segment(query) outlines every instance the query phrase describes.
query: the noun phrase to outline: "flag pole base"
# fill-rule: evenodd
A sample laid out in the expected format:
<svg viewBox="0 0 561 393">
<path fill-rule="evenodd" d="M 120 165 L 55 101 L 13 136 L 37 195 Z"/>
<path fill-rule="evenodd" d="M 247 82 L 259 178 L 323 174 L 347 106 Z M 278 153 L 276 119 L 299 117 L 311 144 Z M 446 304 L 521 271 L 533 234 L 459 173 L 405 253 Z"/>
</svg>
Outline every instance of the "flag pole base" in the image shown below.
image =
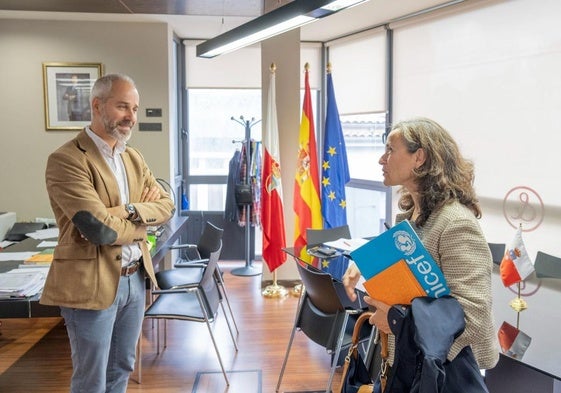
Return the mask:
<svg viewBox="0 0 561 393">
<path fill-rule="evenodd" d="M 262 292 L 262 296 L 269 298 L 280 298 L 284 297 L 288 295 L 288 290 L 284 287 L 277 284 L 273 284 L 266 287 L 265 288 Z"/>
<path fill-rule="evenodd" d="M 303 287 L 303 285 L 301 284 L 297 284 L 292 288 L 290 292 L 292 296 L 296 297 L 300 297 L 302 293 Z"/>
<path fill-rule="evenodd" d="M 278 285 L 277 280 L 277 274 L 276 270 L 274 271 L 273 272 L 273 282 L 270 286 L 269 284 L 262 292 L 263 297 L 271 298 L 281 298 L 287 296 L 288 292 L 284 286 Z"/>
<path fill-rule="evenodd" d="M 262 274 L 262 269 L 259 267 L 255 267 L 251 265 L 246 265 L 246 266 L 238 268 L 232 269 L 230 273 L 236 276 L 253 276 Z"/>
<path fill-rule="evenodd" d="M 513 310 L 517 311 L 515 312 L 520 312 L 528 308 L 527 303 L 524 299 L 518 297 L 518 298 L 513 299 L 509 304 Z"/>
</svg>

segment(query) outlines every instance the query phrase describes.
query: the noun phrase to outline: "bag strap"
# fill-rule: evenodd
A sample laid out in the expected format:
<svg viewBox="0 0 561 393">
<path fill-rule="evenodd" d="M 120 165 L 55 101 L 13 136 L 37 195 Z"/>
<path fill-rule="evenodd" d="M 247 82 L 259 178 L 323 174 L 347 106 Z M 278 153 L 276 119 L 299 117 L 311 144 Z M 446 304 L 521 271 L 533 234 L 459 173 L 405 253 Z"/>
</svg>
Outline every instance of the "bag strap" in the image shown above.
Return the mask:
<svg viewBox="0 0 561 393">
<path fill-rule="evenodd" d="M 379 330 L 378 330 L 381 347 L 381 367 L 379 375 L 381 388 L 381 391 L 384 392 L 387 384 L 389 362 L 388 361 L 389 352 L 388 345 L 388 334 Z"/>
<path fill-rule="evenodd" d="M 346 378 L 350 364 L 351 358 L 357 359 L 358 355 L 358 344 L 360 340 L 360 331 L 364 322 L 368 320 L 373 314 L 373 312 L 365 311 L 360 315 L 355 323 L 352 337 L 352 341 L 345 359 L 342 372 L 341 387 L 340 393 L 344 393 L 342 391 Z"/>
<path fill-rule="evenodd" d="M 384 332 L 380 331 L 379 332 L 379 337 L 381 345 L 381 356 L 383 360 L 387 360 L 388 356 L 389 356 L 388 343 L 388 334 Z"/>
<path fill-rule="evenodd" d="M 380 344 L 381 368 L 379 375 L 381 388 L 381 391 L 384 392 L 386 386 L 388 374 L 388 369 L 389 365 L 388 360 L 389 355 L 388 340 L 388 334 L 378 329 L 377 331 Z M 356 323 L 353 332 L 352 344 L 349 350 L 349 354 L 345 360 L 347 364 L 347 358 L 356 353 L 359 339 L 359 336 L 361 325 L 375 313 L 368 311 L 361 314 Z"/>
<path fill-rule="evenodd" d="M 352 338 L 352 344 L 356 345 L 359 343 L 360 339 L 360 331 L 364 322 L 368 320 L 374 313 L 370 311 L 365 311 L 359 316 L 354 326 Z"/>
</svg>

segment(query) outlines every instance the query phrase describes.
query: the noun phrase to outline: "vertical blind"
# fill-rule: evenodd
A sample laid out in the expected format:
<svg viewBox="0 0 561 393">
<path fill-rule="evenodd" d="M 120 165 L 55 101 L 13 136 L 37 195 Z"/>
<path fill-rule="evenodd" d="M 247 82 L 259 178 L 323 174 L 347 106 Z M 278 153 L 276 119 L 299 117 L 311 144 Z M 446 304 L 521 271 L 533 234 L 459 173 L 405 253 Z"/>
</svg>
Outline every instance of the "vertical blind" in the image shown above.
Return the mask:
<svg viewBox="0 0 561 393">
<path fill-rule="evenodd" d="M 545 204 L 561 206 L 558 189 L 559 170 L 561 163 L 558 150 L 561 145 L 561 118 L 558 113 L 561 100 L 561 29 L 556 25 L 561 11 L 561 2 L 546 0 L 519 0 L 515 1 L 483 3 L 479 6 L 461 7 L 457 12 L 445 13 L 411 23 L 391 26 L 394 30 L 394 120 L 418 115 L 427 116 L 439 122 L 453 134 L 460 144 L 464 154 L 476 162 L 476 187 L 480 196 L 502 199 L 511 188 L 520 185 L 537 185 Z"/>
<path fill-rule="evenodd" d="M 387 107 L 385 100 L 386 80 L 386 45 L 385 30 L 377 29 L 367 33 L 331 42 L 326 44 L 329 50 L 329 61 L 332 66 L 332 74 L 337 98 L 337 102 L 340 114 L 349 114 L 379 112 L 385 111 Z"/>
</svg>

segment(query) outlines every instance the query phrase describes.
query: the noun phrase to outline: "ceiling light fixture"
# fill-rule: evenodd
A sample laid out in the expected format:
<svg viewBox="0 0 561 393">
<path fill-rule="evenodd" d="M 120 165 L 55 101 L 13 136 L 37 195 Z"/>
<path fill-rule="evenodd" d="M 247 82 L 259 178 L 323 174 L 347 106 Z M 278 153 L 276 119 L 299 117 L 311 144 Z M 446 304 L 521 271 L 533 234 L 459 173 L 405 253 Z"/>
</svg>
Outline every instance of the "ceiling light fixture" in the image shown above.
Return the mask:
<svg viewBox="0 0 561 393">
<path fill-rule="evenodd" d="M 346 8 L 354 6 L 368 0 L 295 0 L 287 4 L 220 35 L 196 46 L 197 57 L 211 58 L 258 42 L 332 14 Z"/>
</svg>

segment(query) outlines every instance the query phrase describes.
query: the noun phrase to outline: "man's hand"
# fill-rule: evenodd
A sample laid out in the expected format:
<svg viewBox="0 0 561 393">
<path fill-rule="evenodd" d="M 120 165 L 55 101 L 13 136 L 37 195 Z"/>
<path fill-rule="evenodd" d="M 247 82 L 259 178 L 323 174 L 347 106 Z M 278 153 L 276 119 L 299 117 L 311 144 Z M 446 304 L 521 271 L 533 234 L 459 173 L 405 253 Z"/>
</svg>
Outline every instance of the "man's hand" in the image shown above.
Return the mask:
<svg viewBox="0 0 561 393">
<path fill-rule="evenodd" d="M 347 295 L 352 302 L 356 301 L 357 297 L 355 290 L 356 286 L 360 280 L 361 274 L 358 268 L 355 264 L 351 264 L 347 269 L 342 278 L 342 281 L 346 291 Z"/>
<path fill-rule="evenodd" d="M 154 186 L 150 188 L 146 187 L 143 191 L 139 202 L 150 202 L 158 200 L 161 198 L 161 193 L 159 187 Z M 125 205 L 116 206 L 107 208 L 107 212 L 111 215 L 118 217 L 122 219 L 128 219 L 128 214 L 126 210 Z"/>
<path fill-rule="evenodd" d="M 141 197 L 140 202 L 150 202 L 158 200 L 162 197 L 161 196 L 160 188 L 156 186 L 152 186 L 151 188 L 146 187 L 143 191 Z"/>
</svg>

